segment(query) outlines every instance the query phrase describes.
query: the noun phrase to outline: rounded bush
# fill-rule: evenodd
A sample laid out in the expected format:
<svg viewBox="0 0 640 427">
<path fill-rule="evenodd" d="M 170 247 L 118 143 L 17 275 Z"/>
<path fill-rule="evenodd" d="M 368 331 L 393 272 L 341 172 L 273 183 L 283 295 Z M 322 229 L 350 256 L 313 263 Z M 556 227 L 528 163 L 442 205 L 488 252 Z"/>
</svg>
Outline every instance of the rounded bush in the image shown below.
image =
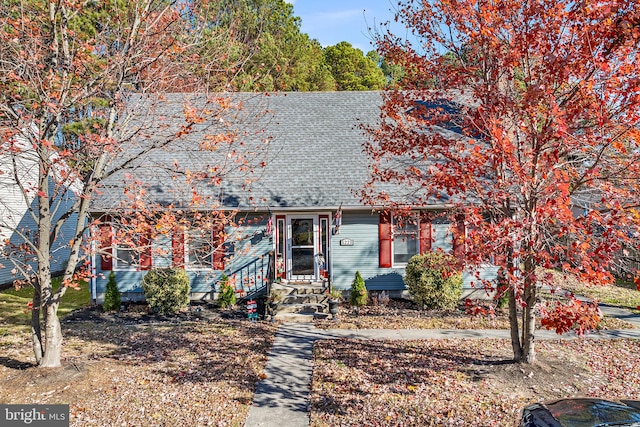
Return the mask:
<svg viewBox="0 0 640 427">
<path fill-rule="evenodd" d="M 435 309 L 452 310 L 456 308 L 462 294 L 462 273 L 456 269 L 456 260 L 453 256 L 438 252 L 430 252 L 413 256 L 407 264 L 404 280 L 409 292 L 417 304 L 429 309 Z"/>
<path fill-rule="evenodd" d="M 157 269 L 149 271 L 144 277 L 142 281 L 142 286 L 147 302 L 153 311 L 162 314 L 173 314 L 186 307 L 189 303 L 190 281 L 188 275 L 184 269 L 178 268 L 169 268 L 165 269 Z"/>
</svg>

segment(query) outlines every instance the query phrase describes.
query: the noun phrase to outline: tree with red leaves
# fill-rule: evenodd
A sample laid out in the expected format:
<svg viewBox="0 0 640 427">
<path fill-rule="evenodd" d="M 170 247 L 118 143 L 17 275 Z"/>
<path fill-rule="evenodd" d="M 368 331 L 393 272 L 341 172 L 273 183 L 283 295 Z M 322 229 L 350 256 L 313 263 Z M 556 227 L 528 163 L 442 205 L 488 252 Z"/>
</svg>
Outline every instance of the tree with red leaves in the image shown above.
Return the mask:
<svg viewBox="0 0 640 427">
<path fill-rule="evenodd" d="M 377 45 L 382 57 L 407 71 L 400 91 L 386 91 L 380 127 L 369 129 L 371 142 L 365 146 L 372 163 L 372 178 L 363 193 L 365 200 L 415 206 L 448 205 L 455 216 L 463 215 L 466 226 L 464 262 L 467 269 L 477 273 L 488 264 L 500 265 L 508 298 L 513 352 L 516 362 L 535 362 L 534 333 L 538 313 L 544 326 L 562 332 L 592 325 L 598 308 L 573 301 L 545 305 L 538 302 L 541 286 L 553 285 L 548 268 L 576 276 L 583 281 L 594 285 L 612 283 L 614 272 L 621 272 L 622 251 L 638 251 L 640 221 L 640 85 L 639 71 L 640 9 L 636 1 L 502 0 L 438 0 L 431 2 L 401 2 L 396 18 L 410 28 L 416 40 L 407 40 L 388 34 L 378 34 Z M 407 191 L 402 199 L 379 190 L 389 182 L 399 184 Z M 497 284 L 476 279 L 476 284 L 493 291 Z"/>
<path fill-rule="evenodd" d="M 238 69 L 229 59 L 238 35 L 214 26 L 197 12 L 199 7 L 207 7 L 208 1 L 183 2 L 170 0 L 117 0 L 106 2 L 26 0 L 11 0 L 0 7 L 0 174 L 3 186 L 14 189 L 14 197 L 0 201 L 0 230 L 4 239 L 8 235 L 18 236 L 22 241 L 3 261 L 2 267 L 14 270 L 18 285 L 33 286 L 31 333 L 35 358 L 39 367 L 60 367 L 62 336 L 57 310 L 65 292 L 90 276 L 88 258 L 93 253 L 87 232 L 90 226 L 89 207 L 102 182 L 115 174 L 122 174 L 125 186 L 131 189 L 127 219 L 128 233 L 160 229 L 163 224 L 176 225 L 175 212 L 166 206 L 162 218 L 156 217 L 152 206 L 142 204 L 145 190 L 142 183 L 128 179 L 126 173 L 157 150 L 172 150 L 172 144 L 205 122 L 220 124 L 202 131 L 201 151 L 221 150 L 237 140 L 218 116 L 235 108 L 228 100 L 208 93 L 227 87 Z M 192 209 L 204 209 L 205 198 L 197 194 L 197 180 L 215 184 L 227 169 L 249 169 L 247 154 L 242 158 L 229 154 L 224 164 L 212 165 L 207 172 L 188 169 L 189 165 L 173 165 L 172 174 L 185 177 L 193 191 Z M 198 95 L 196 103 L 184 96 L 182 117 L 160 117 L 154 111 L 163 105 L 163 93 L 187 92 Z M 68 250 L 61 286 L 54 290 L 52 286 L 52 263 L 61 247 Z M 23 217 L 33 226 L 20 225 Z"/>
</svg>

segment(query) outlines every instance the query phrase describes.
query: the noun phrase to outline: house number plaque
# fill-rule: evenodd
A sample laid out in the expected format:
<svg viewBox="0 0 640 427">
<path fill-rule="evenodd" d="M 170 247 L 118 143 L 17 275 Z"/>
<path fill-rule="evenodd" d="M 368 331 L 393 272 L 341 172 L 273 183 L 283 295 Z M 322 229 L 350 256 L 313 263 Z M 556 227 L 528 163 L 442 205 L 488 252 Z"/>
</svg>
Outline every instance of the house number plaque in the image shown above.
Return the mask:
<svg viewBox="0 0 640 427">
<path fill-rule="evenodd" d="M 354 245 L 354 241 L 351 239 L 345 238 L 340 240 L 340 245 L 343 246 L 352 246 Z"/>
</svg>

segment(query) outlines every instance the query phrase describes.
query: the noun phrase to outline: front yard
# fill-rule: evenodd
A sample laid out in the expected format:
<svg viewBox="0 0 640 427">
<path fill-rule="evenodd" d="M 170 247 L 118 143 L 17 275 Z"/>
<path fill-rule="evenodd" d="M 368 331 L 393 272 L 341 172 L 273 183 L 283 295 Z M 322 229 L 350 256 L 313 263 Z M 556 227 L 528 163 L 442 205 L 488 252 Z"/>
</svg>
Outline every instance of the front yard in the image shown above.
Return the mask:
<svg viewBox="0 0 640 427">
<path fill-rule="evenodd" d="M 72 426 L 243 426 L 256 384 L 260 380 L 276 328 L 274 324 L 219 319 L 215 321 L 202 321 L 145 323 L 133 323 L 86 321 L 64 323 L 63 368 L 47 370 L 30 367 L 33 360 L 27 333 L 5 335 L 0 338 L 2 353 L 0 360 L 0 403 L 69 403 Z"/>
<path fill-rule="evenodd" d="M 244 426 L 257 381 L 265 377 L 264 368 L 278 323 L 250 322 L 240 315 L 209 308 L 172 317 L 160 317 L 140 312 L 105 314 L 95 309 L 84 309 L 64 319 L 63 368 L 46 370 L 32 367 L 33 358 L 28 335 L 28 313 L 24 313 L 25 296 L 2 292 L 0 296 L 0 403 L 69 403 L 72 426 L 186 426 Z M 531 366 L 512 364 L 510 342 L 497 339 L 433 339 L 407 342 L 342 340 L 320 341 L 315 343 L 310 402 L 311 426 L 514 426 L 521 407 L 535 401 L 574 396 L 640 399 L 640 340 L 537 340 L 538 364 Z M 493 316 L 470 316 L 462 311 L 456 313 L 424 312 L 406 301 L 392 300 L 389 304 L 352 309 L 343 307 L 337 323 L 331 320 L 317 321 L 317 328 L 386 328 L 491 329 L 508 328 L 506 315 L 499 311 Z M 630 324 L 607 318 L 600 327 L 610 329 L 631 328 Z"/>
<path fill-rule="evenodd" d="M 451 339 L 398 342 L 342 340 L 316 342 L 311 401 L 311 427 L 349 426 L 515 426 L 522 408 L 531 403 L 575 396 L 588 396 L 615 399 L 640 399 L 640 340 L 605 340 L 537 341 L 538 363 L 532 366 L 511 363 L 510 343 L 506 340 L 484 339 Z"/>
</svg>

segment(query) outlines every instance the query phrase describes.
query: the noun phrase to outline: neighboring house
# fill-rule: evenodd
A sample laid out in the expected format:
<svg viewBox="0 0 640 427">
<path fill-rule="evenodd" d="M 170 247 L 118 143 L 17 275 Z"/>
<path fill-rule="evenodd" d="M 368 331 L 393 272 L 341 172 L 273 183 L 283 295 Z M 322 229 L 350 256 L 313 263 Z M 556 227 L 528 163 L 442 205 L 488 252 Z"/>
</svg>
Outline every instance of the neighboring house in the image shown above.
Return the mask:
<svg viewBox="0 0 640 427">
<path fill-rule="evenodd" d="M 268 117 L 258 123 L 272 139 L 266 166 L 248 193 L 235 185 L 221 184 L 224 190 L 223 209 L 236 209 L 246 225 L 239 236 L 232 236 L 224 245 L 216 239 L 217 232 L 203 238 L 201 232 L 191 236 L 188 230 L 177 230 L 148 245 L 151 249 L 164 247 L 165 251 L 148 251 L 130 256 L 128 250 L 99 239 L 112 256 L 94 256 L 95 274 L 92 293 L 96 301 L 102 301 L 109 272 L 114 270 L 119 287 L 127 298 L 141 298 L 140 282 L 147 269 L 162 266 L 184 266 L 190 274 L 193 298 L 207 298 L 223 273 L 235 278 L 236 287 L 249 291 L 266 286 L 270 276 L 289 282 L 319 281 L 328 276 L 335 288 L 349 289 L 356 271 L 360 271 L 368 289 L 400 293 L 404 291 L 403 275 L 406 263 L 411 256 L 422 251 L 439 249 L 455 253 L 464 239 L 456 238 L 465 232 L 463 223 L 450 224 L 432 214 L 443 211 L 444 205 L 435 205 L 415 211 L 415 221 L 397 224 L 393 215 L 363 204 L 356 193 L 367 182 L 369 165 L 362 146 L 367 137 L 359 125 L 375 124 L 379 118 L 382 97 L 380 92 L 299 92 L 265 95 L 234 94 L 229 96 L 247 97 L 248 102 L 267 103 Z M 104 215 L 123 198 L 116 179 L 105 183 L 106 190 L 94 200 L 93 213 L 96 218 Z M 150 191 L 159 204 L 176 206 L 180 202 L 165 180 L 150 183 Z M 180 154 L 175 151 L 153 159 L 152 164 L 171 164 Z M 466 294 L 472 291 L 473 276 L 464 274 Z M 197 146 L 197 134 L 190 134 L 187 146 Z M 108 236 L 112 231 L 105 225 L 96 231 Z M 486 278 L 494 277 L 496 269 L 487 267 Z M 196 256 L 198 252 L 210 254 L 205 260 Z M 171 108 L 179 110 L 180 104 L 175 102 Z M 220 188 L 211 188 L 211 192 L 220 192 Z"/>
<path fill-rule="evenodd" d="M 36 257 L 24 242 L 28 241 L 37 242 L 38 232 L 34 215 L 37 215 L 38 209 L 37 203 L 38 161 L 35 153 L 24 136 L 18 135 L 13 142 L 13 148 L 9 150 L 9 141 L 2 142 L 3 146 L 0 150 L 0 285 L 6 285 L 33 273 L 37 265 Z M 51 271 L 54 276 L 64 270 L 69 257 L 69 248 L 67 244 L 73 236 L 78 215 L 72 215 L 66 220 L 58 238 L 52 245 Z M 59 218 L 76 202 L 73 191 L 65 191 L 52 204 L 56 210 L 55 220 Z M 52 190 L 51 197 L 55 197 L 53 192 L 55 177 L 51 176 L 48 181 Z"/>
</svg>

